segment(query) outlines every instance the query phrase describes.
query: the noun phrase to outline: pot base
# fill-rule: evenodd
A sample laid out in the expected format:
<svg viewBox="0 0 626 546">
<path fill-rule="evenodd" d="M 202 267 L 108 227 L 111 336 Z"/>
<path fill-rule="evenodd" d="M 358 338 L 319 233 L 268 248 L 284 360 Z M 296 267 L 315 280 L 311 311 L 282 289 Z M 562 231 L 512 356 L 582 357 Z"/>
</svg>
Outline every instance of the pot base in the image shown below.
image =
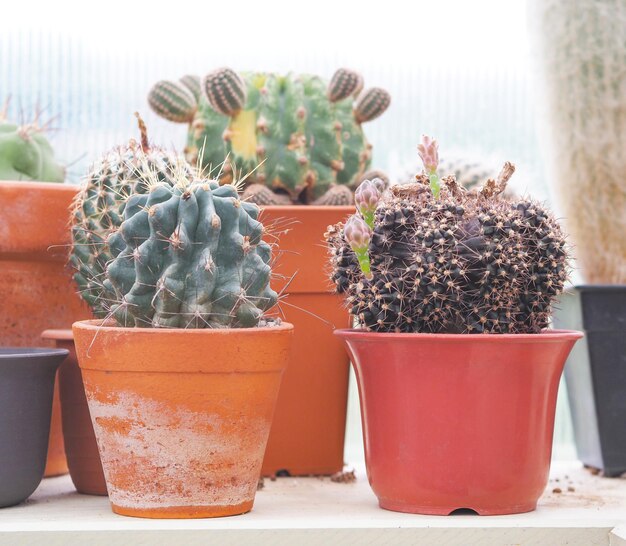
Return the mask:
<svg viewBox="0 0 626 546">
<path fill-rule="evenodd" d="M 111 503 L 112 511 L 119 515 L 142 518 L 161 519 L 195 519 L 220 517 L 240 515 L 249 512 L 253 506 L 253 501 L 247 501 L 240 504 L 228 506 L 184 506 L 164 508 L 142 509 L 119 506 Z"/>
<path fill-rule="evenodd" d="M 459 506 L 426 506 L 407 504 L 390 501 L 379 500 L 379 507 L 391 511 L 415 514 L 447 516 L 452 514 L 458 510 L 470 510 L 481 516 L 518 514 L 530 512 L 536 509 L 536 503 L 529 503 L 509 506 L 481 507 Z"/>
</svg>

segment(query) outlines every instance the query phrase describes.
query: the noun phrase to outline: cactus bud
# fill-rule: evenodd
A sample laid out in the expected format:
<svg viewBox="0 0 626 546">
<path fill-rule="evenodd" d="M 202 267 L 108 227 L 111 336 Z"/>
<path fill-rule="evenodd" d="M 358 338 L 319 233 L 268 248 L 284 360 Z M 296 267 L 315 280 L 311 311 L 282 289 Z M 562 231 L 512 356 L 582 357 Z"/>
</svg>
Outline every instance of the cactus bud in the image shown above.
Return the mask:
<svg viewBox="0 0 626 546">
<path fill-rule="evenodd" d="M 355 200 L 356 206 L 368 226 L 373 229 L 374 225 L 375 213 L 376 207 L 381 197 L 381 193 L 374 182 L 369 180 L 364 180 L 358 187 L 355 192 Z"/>
<path fill-rule="evenodd" d="M 437 199 L 439 197 L 440 187 L 439 177 L 437 173 L 437 168 L 439 163 L 438 150 L 438 145 L 437 141 L 425 135 L 422 136 L 422 141 L 418 146 L 418 153 L 424 165 L 424 169 L 428 176 L 430 181 L 430 187 L 433 194 Z"/>
<path fill-rule="evenodd" d="M 372 275 L 370 266 L 369 251 L 369 244 L 371 239 L 372 231 L 365 221 L 359 215 L 353 215 L 346 222 L 343 229 L 344 237 L 356 255 L 361 269 L 367 279 L 372 279 Z"/>
</svg>

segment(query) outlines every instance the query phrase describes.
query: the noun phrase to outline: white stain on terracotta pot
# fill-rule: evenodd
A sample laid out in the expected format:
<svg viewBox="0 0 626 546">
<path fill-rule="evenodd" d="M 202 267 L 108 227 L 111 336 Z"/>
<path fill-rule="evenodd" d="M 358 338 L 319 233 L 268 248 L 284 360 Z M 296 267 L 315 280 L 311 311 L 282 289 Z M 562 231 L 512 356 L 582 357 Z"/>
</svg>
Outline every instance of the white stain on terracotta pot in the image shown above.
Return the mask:
<svg viewBox="0 0 626 546">
<path fill-rule="evenodd" d="M 242 421 L 233 414 L 233 422 L 224 422 L 219 416 L 189 411 L 181 407 L 172 412 L 171 407 L 153 400 L 142 398 L 131 392 L 119 392 L 103 401 L 89 396 L 89 406 L 100 450 L 111 502 L 118 506 L 136 509 L 200 506 L 231 506 L 254 500 L 269 424 L 260 420 L 251 423 L 249 417 Z"/>
</svg>

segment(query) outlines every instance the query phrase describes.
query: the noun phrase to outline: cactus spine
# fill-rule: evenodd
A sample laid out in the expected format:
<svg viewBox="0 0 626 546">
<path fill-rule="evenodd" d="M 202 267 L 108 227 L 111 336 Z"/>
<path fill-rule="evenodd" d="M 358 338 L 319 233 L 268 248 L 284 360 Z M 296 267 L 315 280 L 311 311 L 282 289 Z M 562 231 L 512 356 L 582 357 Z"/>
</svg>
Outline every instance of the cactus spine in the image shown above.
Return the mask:
<svg viewBox="0 0 626 546">
<path fill-rule="evenodd" d="M 190 85 L 183 80 L 177 82 L 158 81 L 149 93 L 149 104 L 157 114 L 172 121 L 189 123 L 186 158 L 203 170 L 220 165 L 228 156 L 236 171 L 252 173 L 246 180 L 248 187 L 244 195 L 247 200 L 264 204 L 298 203 L 303 204 L 346 204 L 353 196 L 340 186 L 352 190 L 370 165 L 372 147 L 366 140 L 361 124 L 382 114 L 390 104 L 388 92 L 378 88 L 362 90 L 362 77 L 346 69 L 340 69 L 328 85 L 315 75 L 283 76 L 260 73 L 239 74 L 226 67 L 208 74 L 200 84 L 201 94 L 193 96 L 196 80 Z M 230 182 L 234 172 L 227 168 L 222 171 L 221 182 Z M 278 196 L 274 198 L 261 188 L 266 187 Z M 354 95 L 360 92 L 357 100 Z"/>
<path fill-rule="evenodd" d="M 55 161 L 53 148 L 44 135 L 46 127 L 40 125 L 38 119 L 29 124 L 18 125 L 7 120 L 8 100 L 0 112 L 0 180 L 55 182 L 63 182 L 65 178 L 65 168 Z"/>
<path fill-rule="evenodd" d="M 587 282 L 626 284 L 626 186 L 623 179 L 626 168 L 626 59 L 626 4 L 618 0 L 582 0 L 574 2 L 547 1 L 534 1 L 533 20 L 539 45 L 538 56 L 543 74 L 549 132 L 551 177 L 555 182 L 580 269 Z"/>
<path fill-rule="evenodd" d="M 563 236 L 554 218 L 540 205 L 530 200 L 510 200 L 502 196 L 514 168 L 508 162 L 496 180 L 488 179 L 479 191 L 468 191 L 457 184 L 454 176 L 439 178 L 436 142 L 425 138 L 419 150 L 426 167 L 413 183 L 394 186 L 381 194 L 369 183 L 357 195 L 356 203 L 359 213 L 343 225 L 331 226 L 326 236 L 331 254 L 332 277 L 338 292 L 346 294 L 351 314 L 368 330 L 391 332 L 491 333 L 536 333 L 547 326 L 552 302 L 561 291 L 567 276 L 567 255 Z"/>
</svg>

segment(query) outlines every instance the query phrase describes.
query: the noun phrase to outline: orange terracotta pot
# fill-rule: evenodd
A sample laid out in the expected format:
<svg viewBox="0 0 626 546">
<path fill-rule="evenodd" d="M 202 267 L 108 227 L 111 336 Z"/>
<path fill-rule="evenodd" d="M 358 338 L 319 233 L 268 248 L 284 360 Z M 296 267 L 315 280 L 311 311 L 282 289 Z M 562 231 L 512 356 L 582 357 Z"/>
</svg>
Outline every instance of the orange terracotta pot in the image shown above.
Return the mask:
<svg viewBox="0 0 626 546">
<path fill-rule="evenodd" d="M 197 518 L 242 514 L 252 508 L 273 413 L 283 371 L 288 362 L 293 329 L 291 324 L 265 328 L 216 330 L 124 328 L 101 325 L 101 321 L 81 321 L 73 325 L 76 348 L 113 511 L 122 515 L 156 518 Z"/>
<path fill-rule="evenodd" d="M 271 286 L 280 293 L 284 289 L 288 296 L 280 306 L 283 318 L 295 326 L 294 345 L 292 357 L 283 379 L 263 466 L 263 475 L 272 475 L 286 471 L 291 475 L 332 474 L 343 469 L 343 458 L 348 390 L 349 362 L 340 340 L 333 335 L 333 329 L 350 327 L 349 317 L 342 298 L 332 293 L 333 288 L 328 278 L 329 267 L 327 250 L 323 237 L 328 225 L 342 221 L 355 211 L 352 207 L 283 206 L 263 208 L 261 219 L 270 235 L 276 235 L 280 250 L 274 267 L 275 279 Z"/>
<path fill-rule="evenodd" d="M 69 208 L 78 188 L 54 183 L 0 181 L 0 295 L 0 346 L 41 346 L 40 333 L 47 328 L 69 328 L 74 321 L 92 316 L 86 306 L 82 304 L 71 281 L 71 275 L 65 267 L 69 234 L 68 226 Z M 45 476 L 67 473 L 59 409 L 58 389 L 55 389 L 49 447 Z"/>
<path fill-rule="evenodd" d="M 70 475 L 78 493 L 107 496 L 106 483 L 90 416 L 81 373 L 77 360 L 72 330 L 47 330 L 42 334 L 41 338 L 53 341 L 56 347 L 69 350 L 69 354 L 58 370 L 58 379 L 57 384 L 60 394 L 63 437 Z"/>
</svg>

